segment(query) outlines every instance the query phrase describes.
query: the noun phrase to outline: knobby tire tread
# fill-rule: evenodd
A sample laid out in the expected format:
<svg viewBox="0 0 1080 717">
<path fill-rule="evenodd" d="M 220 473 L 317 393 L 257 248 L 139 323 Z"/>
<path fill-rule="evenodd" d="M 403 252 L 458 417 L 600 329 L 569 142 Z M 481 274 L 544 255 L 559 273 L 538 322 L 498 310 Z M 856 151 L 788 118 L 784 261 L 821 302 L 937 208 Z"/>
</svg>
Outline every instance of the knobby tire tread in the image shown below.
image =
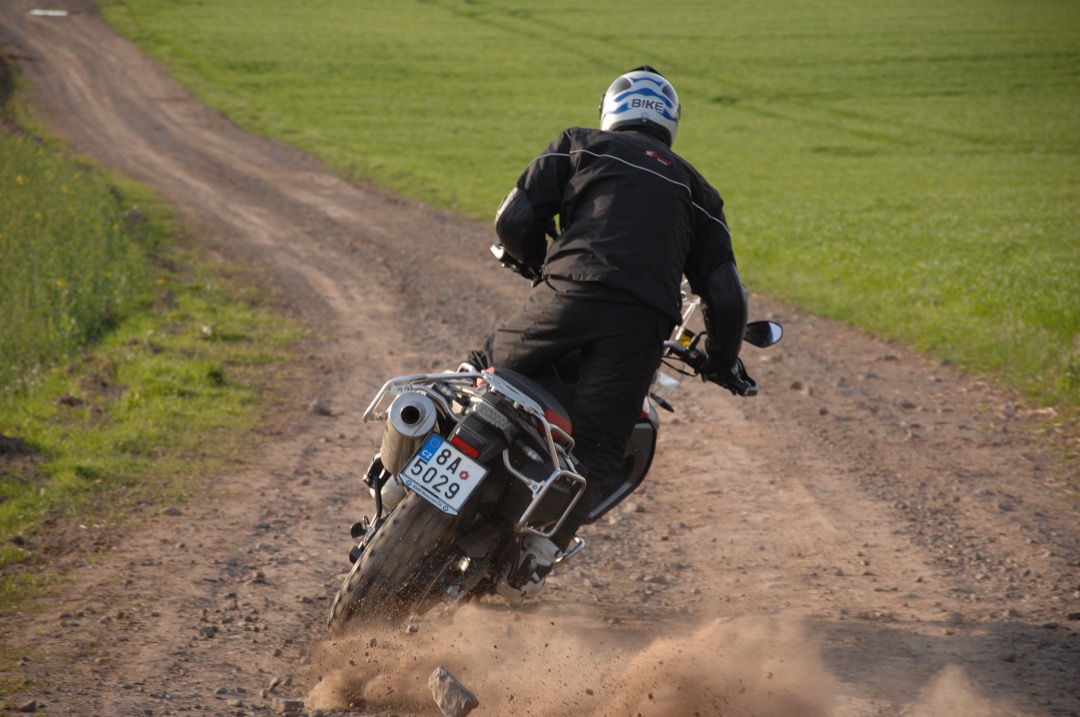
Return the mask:
<svg viewBox="0 0 1080 717">
<path fill-rule="evenodd" d="M 399 622 L 409 617 L 419 597 L 417 592 L 427 587 L 435 576 L 432 572 L 443 568 L 452 549 L 458 517 L 444 513 L 418 495 L 410 493 L 397 507 L 371 541 L 340 588 L 332 604 L 328 624 L 331 632 L 340 633 L 353 623 Z"/>
</svg>

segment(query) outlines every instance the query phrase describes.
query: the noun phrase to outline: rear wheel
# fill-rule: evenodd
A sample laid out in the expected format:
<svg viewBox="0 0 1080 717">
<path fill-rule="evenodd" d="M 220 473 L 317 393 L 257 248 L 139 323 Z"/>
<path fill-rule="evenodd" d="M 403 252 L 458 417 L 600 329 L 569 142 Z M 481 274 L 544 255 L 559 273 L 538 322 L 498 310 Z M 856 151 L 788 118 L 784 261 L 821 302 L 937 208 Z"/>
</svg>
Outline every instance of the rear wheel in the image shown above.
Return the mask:
<svg viewBox="0 0 1080 717">
<path fill-rule="evenodd" d="M 353 623 L 400 622 L 411 614 L 424 612 L 440 601 L 443 586 L 464 557 L 455 542 L 461 517 L 446 514 L 416 494 L 408 494 L 396 508 L 368 545 L 341 586 L 331 605 L 328 626 L 332 632 L 341 632 Z"/>
</svg>

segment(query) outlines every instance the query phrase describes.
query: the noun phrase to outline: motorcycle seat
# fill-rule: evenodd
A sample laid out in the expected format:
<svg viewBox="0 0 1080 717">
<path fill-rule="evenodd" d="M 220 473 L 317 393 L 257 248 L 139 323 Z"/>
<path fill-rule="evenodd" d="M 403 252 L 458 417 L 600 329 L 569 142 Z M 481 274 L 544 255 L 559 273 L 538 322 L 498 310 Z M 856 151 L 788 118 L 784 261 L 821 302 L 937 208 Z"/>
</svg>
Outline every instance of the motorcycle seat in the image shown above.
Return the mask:
<svg viewBox="0 0 1080 717">
<path fill-rule="evenodd" d="M 546 389 L 533 380 L 520 373 L 504 368 L 489 368 L 487 370 L 497 375 L 508 382 L 539 405 L 544 412 L 545 419 L 552 425 L 560 429 L 568 436 L 572 435 L 572 424 L 569 414 L 558 399 Z"/>
</svg>

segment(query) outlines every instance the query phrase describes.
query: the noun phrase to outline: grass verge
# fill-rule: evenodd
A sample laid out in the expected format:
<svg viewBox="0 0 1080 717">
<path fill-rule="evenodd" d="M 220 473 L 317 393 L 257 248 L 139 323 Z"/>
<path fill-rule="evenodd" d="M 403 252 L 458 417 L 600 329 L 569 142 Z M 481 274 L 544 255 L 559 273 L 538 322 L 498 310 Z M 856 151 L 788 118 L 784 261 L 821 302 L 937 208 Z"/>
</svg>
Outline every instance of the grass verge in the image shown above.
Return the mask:
<svg viewBox="0 0 1080 717">
<path fill-rule="evenodd" d="M 106 334 L 146 288 L 148 273 L 144 256 L 154 251 L 157 237 L 147 231 L 137 209 L 129 209 L 127 217 L 114 187 L 103 173 L 67 155 L 57 143 L 21 129 L 7 112 L 0 97 L 0 232 L 0 256 L 4 257 L 0 291 L 0 393 L 16 390 L 23 382 L 33 382 L 44 368 Z M 0 85 L 5 84 L 6 72 L 0 60 Z"/>
<path fill-rule="evenodd" d="M 0 556 L 0 613 L 22 605 L 49 581 L 40 572 L 68 550 L 103 546 L 132 510 L 182 501 L 209 474 L 221 471 L 243 455 L 248 433 L 280 393 L 279 379 L 301 334 L 264 295 L 265 288 L 251 289 L 253 277 L 236 268 L 206 263 L 194 256 L 173 252 L 170 261 L 158 264 L 153 294 L 101 341 L 72 360 L 43 374 L 39 382 L 19 393 L 8 393 L 0 402 Z"/>
<path fill-rule="evenodd" d="M 284 315 L 267 283 L 256 271 L 212 262 L 174 238 L 177 229 L 169 209 L 148 190 L 111 179 L 110 185 L 139 231 L 155 239 L 141 269 L 150 276 L 122 316 L 116 316 L 109 330 L 60 365 L 36 371 L 32 380 L 0 394 L 0 614 L 29 607 L 32 599 L 50 586 L 71 550 L 77 559 L 107 543 L 131 513 L 183 500 L 206 475 L 222 471 L 243 455 L 249 433 L 281 393 L 279 383 L 303 331 Z"/>
</svg>

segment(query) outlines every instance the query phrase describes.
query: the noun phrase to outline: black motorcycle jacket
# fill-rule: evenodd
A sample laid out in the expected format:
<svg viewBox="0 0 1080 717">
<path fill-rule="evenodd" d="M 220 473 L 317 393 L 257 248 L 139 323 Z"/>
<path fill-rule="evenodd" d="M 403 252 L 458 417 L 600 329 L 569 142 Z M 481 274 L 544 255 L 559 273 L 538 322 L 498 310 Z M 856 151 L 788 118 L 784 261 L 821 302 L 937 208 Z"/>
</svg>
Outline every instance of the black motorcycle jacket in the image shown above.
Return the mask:
<svg viewBox="0 0 1080 717">
<path fill-rule="evenodd" d="M 607 131 L 574 127 L 563 131 L 526 169 L 496 215 L 496 232 L 507 251 L 547 277 L 600 283 L 626 293 L 680 321 L 680 282 L 685 274 L 694 293 L 704 299 L 708 337 L 707 348 L 712 362 L 732 362 L 738 354 L 747 313 L 746 294 L 738 275 L 720 195 L 691 165 L 670 150 L 664 141 L 646 132 L 637 130 Z M 559 217 L 559 235 L 548 244 L 547 234 L 553 217 Z"/>
</svg>

